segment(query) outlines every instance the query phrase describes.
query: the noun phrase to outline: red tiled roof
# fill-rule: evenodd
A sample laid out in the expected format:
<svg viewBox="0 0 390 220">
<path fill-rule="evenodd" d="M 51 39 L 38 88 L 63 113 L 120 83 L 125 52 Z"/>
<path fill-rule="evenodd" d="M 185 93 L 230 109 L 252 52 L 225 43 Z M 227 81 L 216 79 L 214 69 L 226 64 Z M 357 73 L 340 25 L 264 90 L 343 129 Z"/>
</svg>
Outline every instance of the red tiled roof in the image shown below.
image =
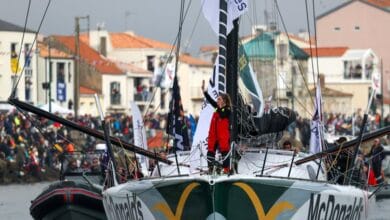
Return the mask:
<svg viewBox="0 0 390 220">
<path fill-rule="evenodd" d="M 339 57 L 343 55 L 348 49 L 348 47 L 322 47 L 320 48 L 312 48 L 312 50 L 309 49 L 311 48 L 303 48 L 303 49 L 309 56 L 328 57 Z M 318 50 L 318 56 L 316 53 Z M 313 54 L 310 53 L 313 52 Z"/>
<path fill-rule="evenodd" d="M 79 89 L 80 94 L 91 95 L 95 94 L 96 92 L 98 95 L 98 92 L 92 89 L 86 87 L 80 86 L 80 91 Z"/>
<path fill-rule="evenodd" d="M 93 66 L 100 72 L 104 74 L 123 74 L 123 70 L 122 72 L 115 64 L 110 61 L 109 61 L 104 58 L 96 51 L 83 42 L 80 41 L 80 56 L 82 60 Z M 73 53 L 75 53 L 75 40 L 73 36 L 54 36 L 54 40 L 55 39 L 66 47 Z"/>
<path fill-rule="evenodd" d="M 190 65 L 196 66 L 211 67 L 212 67 L 213 64 L 209 62 L 196 58 L 193 57 L 187 54 L 181 54 L 179 60 L 184 63 L 186 63 Z"/>
<path fill-rule="evenodd" d="M 89 43 L 90 38 L 89 40 L 89 36 L 88 33 L 83 33 L 79 35 L 80 41 L 81 41 L 87 44 L 87 45 L 91 45 Z"/>
<path fill-rule="evenodd" d="M 55 58 L 61 58 L 68 59 L 73 58 L 73 56 L 69 54 L 62 51 L 58 50 L 54 48 L 50 48 L 50 57 Z M 38 42 L 38 45 L 40 56 L 45 58 L 48 57 L 49 57 L 49 52 L 48 45 L 45 44 L 41 42 Z"/>
<path fill-rule="evenodd" d="M 173 46 L 166 43 L 157 41 L 133 34 L 125 33 L 110 33 L 110 37 L 112 45 L 115 48 L 137 48 L 137 49 L 142 48 L 146 48 L 165 49 L 171 49 Z"/>
<path fill-rule="evenodd" d="M 390 7 L 390 0 L 364 0 L 369 3 L 370 3 L 379 7 L 385 8 Z"/>
</svg>

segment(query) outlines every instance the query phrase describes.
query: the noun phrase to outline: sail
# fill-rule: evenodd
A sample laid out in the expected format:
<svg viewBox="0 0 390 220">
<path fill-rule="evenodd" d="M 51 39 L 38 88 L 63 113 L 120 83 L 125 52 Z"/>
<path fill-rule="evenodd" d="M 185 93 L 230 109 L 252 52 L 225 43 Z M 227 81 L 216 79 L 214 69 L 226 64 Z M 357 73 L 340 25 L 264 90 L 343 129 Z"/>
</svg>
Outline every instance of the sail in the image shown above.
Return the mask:
<svg viewBox="0 0 390 220">
<path fill-rule="evenodd" d="M 316 88 L 316 90 L 315 111 L 310 125 L 311 129 L 310 144 L 310 153 L 317 153 L 323 150 L 322 146 L 322 142 L 321 138 L 323 133 L 322 130 L 322 98 L 321 91 L 320 80 L 318 80 Z"/>
<path fill-rule="evenodd" d="M 183 107 L 180 94 L 180 87 L 179 87 L 176 75 L 173 80 L 173 88 L 172 99 L 170 105 L 171 110 L 168 114 L 168 120 L 167 133 L 174 137 L 174 148 L 181 150 L 189 150 L 189 144 L 188 129 L 185 116 L 184 115 Z"/>
<path fill-rule="evenodd" d="M 240 77 L 243 83 L 246 90 L 247 90 L 251 97 L 255 114 L 254 116 L 256 117 L 260 117 L 263 115 L 264 109 L 264 104 L 262 92 L 256 78 L 256 76 L 250 63 L 248 58 L 242 45 L 240 45 L 239 50 L 239 59 L 238 57 L 239 69 Z"/>
<path fill-rule="evenodd" d="M 201 167 L 206 165 L 207 163 L 205 156 L 207 153 L 207 141 L 210 124 L 212 116 L 214 109 L 212 105 L 208 102 L 206 98 L 205 98 L 203 103 L 198 122 L 195 133 L 193 139 L 191 150 L 191 156 L 190 171 L 195 173 L 197 168 Z M 218 72 L 218 68 L 219 64 L 217 58 L 214 65 L 213 73 L 210 79 L 208 87 L 206 92 L 215 102 L 219 93 L 218 87 L 219 83 L 225 83 L 223 82 L 219 82 Z"/>
<path fill-rule="evenodd" d="M 138 146 L 146 150 L 148 149 L 144 124 L 143 122 L 141 113 L 138 107 L 135 103 L 136 102 L 131 102 L 131 108 L 133 116 L 132 118 L 133 120 L 133 125 L 134 141 L 134 145 Z M 138 155 L 140 156 L 137 155 L 138 158 L 143 170 L 148 170 L 149 168 L 148 158 L 144 156 Z"/>
<path fill-rule="evenodd" d="M 219 22 L 220 0 L 202 0 L 202 7 L 203 13 L 206 19 L 209 23 L 213 31 L 218 35 L 219 33 Z M 233 21 L 248 10 L 248 1 L 246 0 L 242 0 L 238 1 L 234 0 L 227 0 L 228 5 L 227 6 L 228 13 L 227 14 L 227 35 L 233 28 Z"/>
</svg>

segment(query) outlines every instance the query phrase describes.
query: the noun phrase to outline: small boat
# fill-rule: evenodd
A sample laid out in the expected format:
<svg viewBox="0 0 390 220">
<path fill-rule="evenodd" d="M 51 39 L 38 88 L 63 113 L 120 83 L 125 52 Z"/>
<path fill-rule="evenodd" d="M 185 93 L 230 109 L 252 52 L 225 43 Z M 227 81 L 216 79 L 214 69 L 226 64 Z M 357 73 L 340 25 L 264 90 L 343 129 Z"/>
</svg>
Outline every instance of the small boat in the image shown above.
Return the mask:
<svg viewBox="0 0 390 220">
<path fill-rule="evenodd" d="M 61 172 L 60 180 L 52 183 L 31 202 L 30 211 L 31 216 L 35 219 L 54 219 L 58 220 L 89 219 L 106 219 L 101 195 L 103 178 L 101 171 L 100 162 L 102 151 L 96 151 L 92 153 L 73 152 L 72 154 L 64 154 L 61 163 Z"/>
</svg>

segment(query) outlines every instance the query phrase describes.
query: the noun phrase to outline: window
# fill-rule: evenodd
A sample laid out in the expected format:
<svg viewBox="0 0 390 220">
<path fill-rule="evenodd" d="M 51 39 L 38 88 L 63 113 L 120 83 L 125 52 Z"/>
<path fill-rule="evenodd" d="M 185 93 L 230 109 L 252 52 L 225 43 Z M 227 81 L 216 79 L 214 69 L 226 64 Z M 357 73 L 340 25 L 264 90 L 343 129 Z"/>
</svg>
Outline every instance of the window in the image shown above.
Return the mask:
<svg viewBox="0 0 390 220">
<path fill-rule="evenodd" d="M 31 101 L 31 88 L 32 82 L 30 77 L 26 77 L 25 82 L 25 100 L 27 101 Z"/>
<path fill-rule="evenodd" d="M 120 104 L 121 99 L 120 88 L 120 83 L 118 82 L 111 82 L 110 84 L 110 88 L 111 100 L 110 98 L 111 105 L 116 105 Z"/>
<path fill-rule="evenodd" d="M 147 56 L 147 70 L 152 71 L 150 72 L 154 72 L 155 67 L 154 62 L 155 64 L 155 56 Z"/>
<path fill-rule="evenodd" d="M 335 32 L 336 31 L 340 31 L 340 27 L 334 27 Z"/>
<path fill-rule="evenodd" d="M 71 67 L 71 63 L 69 61 L 68 66 L 68 83 L 72 83 Z"/>
<path fill-rule="evenodd" d="M 12 73 L 16 74 L 19 70 L 20 69 L 19 67 L 18 60 L 17 47 L 17 43 L 11 43 L 10 51 L 11 53 L 10 52 L 11 65 L 11 69 Z"/>
<path fill-rule="evenodd" d="M 355 26 L 354 29 L 355 30 L 357 31 L 361 29 L 360 28 L 359 26 Z"/>
<path fill-rule="evenodd" d="M 58 62 L 56 68 L 57 90 L 57 100 L 61 102 L 66 101 L 66 92 L 65 75 L 65 63 L 61 62 Z"/>
<path fill-rule="evenodd" d="M 362 79 L 362 66 L 360 62 L 361 61 L 344 61 L 344 79 Z"/>
<path fill-rule="evenodd" d="M 57 82 L 65 83 L 65 63 L 60 62 L 58 63 L 57 64 Z"/>
<path fill-rule="evenodd" d="M 283 44 L 279 44 L 277 48 L 278 48 L 278 59 L 281 60 L 286 60 L 288 56 L 288 45 L 284 43 Z"/>
<path fill-rule="evenodd" d="M 100 52 L 103 56 L 107 56 L 107 41 L 106 37 L 102 36 L 104 37 L 100 37 Z"/>
</svg>

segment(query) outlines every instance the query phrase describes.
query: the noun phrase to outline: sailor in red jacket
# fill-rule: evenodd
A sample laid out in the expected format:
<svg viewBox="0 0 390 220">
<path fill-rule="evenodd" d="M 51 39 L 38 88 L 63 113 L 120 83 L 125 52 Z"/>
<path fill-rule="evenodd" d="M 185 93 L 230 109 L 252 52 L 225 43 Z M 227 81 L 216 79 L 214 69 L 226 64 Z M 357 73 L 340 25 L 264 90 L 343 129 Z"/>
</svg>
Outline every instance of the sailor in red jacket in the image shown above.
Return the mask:
<svg viewBox="0 0 390 220">
<path fill-rule="evenodd" d="M 224 173 L 229 173 L 230 169 L 230 159 L 227 155 L 230 149 L 230 123 L 229 119 L 231 111 L 231 104 L 230 97 L 226 94 L 221 93 L 217 98 L 217 103 L 206 93 L 205 94 L 206 98 L 216 109 L 213 114 L 210 126 L 208 138 L 208 151 L 207 155 L 208 161 L 208 165 L 210 172 L 213 168 L 213 164 L 215 160 L 215 154 L 217 147 L 222 155 L 223 161 L 223 165 Z"/>
</svg>

